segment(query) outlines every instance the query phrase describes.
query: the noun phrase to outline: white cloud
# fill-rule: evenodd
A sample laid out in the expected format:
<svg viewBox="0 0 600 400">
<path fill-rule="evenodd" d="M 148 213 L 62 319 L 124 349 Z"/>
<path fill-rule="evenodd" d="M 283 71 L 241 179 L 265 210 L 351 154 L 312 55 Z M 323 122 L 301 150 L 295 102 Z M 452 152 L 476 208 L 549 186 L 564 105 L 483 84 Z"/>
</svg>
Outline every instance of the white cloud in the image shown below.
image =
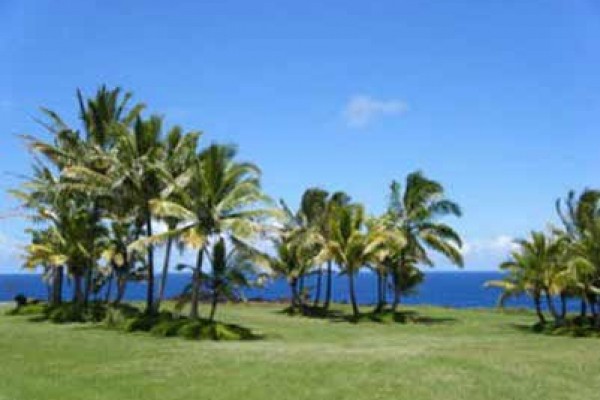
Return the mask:
<svg viewBox="0 0 600 400">
<path fill-rule="evenodd" d="M 5 272 L 15 272 L 19 270 L 22 263 L 20 258 L 21 250 L 24 244 L 2 232 L 0 232 L 0 273 Z"/>
<path fill-rule="evenodd" d="M 355 128 L 361 128 L 366 126 L 377 118 L 388 116 L 400 116 L 407 112 L 408 106 L 406 102 L 396 99 L 383 100 L 374 98 L 366 95 L 357 95 L 350 98 L 343 111 L 343 116 L 348 126 Z"/>
<path fill-rule="evenodd" d="M 464 256 L 484 253 L 492 253 L 498 255 L 508 255 L 509 253 L 517 248 L 513 238 L 507 235 L 500 235 L 490 239 L 482 239 L 464 242 L 462 251 Z"/>
</svg>

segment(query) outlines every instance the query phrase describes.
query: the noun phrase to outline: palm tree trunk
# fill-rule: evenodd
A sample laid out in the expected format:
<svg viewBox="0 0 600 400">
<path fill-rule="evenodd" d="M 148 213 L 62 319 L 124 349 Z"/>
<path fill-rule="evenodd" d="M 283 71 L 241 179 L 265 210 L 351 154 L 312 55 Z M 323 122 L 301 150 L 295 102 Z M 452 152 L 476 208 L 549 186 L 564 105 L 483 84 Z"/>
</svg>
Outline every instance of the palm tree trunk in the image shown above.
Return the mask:
<svg viewBox="0 0 600 400">
<path fill-rule="evenodd" d="M 209 321 L 214 321 L 214 317 L 215 315 L 218 302 L 219 295 L 219 291 L 218 284 L 215 284 L 215 286 L 213 289 L 211 307 L 209 318 Z"/>
<path fill-rule="evenodd" d="M 393 271 L 392 274 L 393 287 L 394 293 L 392 307 L 392 312 L 395 313 L 400 302 L 400 298 L 401 294 L 400 285 L 399 279 L 397 271 Z"/>
<path fill-rule="evenodd" d="M 299 305 L 298 302 L 298 295 L 297 284 L 298 282 L 296 278 L 291 278 L 289 281 L 290 290 L 291 294 L 290 301 L 290 311 L 293 312 L 297 309 Z"/>
<path fill-rule="evenodd" d="M 78 273 L 73 276 L 74 284 L 73 302 L 79 304 L 80 306 L 83 302 L 82 283 L 82 275 Z"/>
<path fill-rule="evenodd" d="M 324 304 L 323 308 L 327 311 L 329 308 L 331 300 L 332 290 L 332 261 L 328 261 L 327 264 L 326 286 L 326 288 Z"/>
<path fill-rule="evenodd" d="M 348 275 L 349 281 L 349 288 L 351 303 L 352 304 L 353 316 L 357 319 L 359 315 L 359 311 L 356 298 L 355 289 L 355 281 L 354 283 L 355 278 L 354 273 L 349 271 Z"/>
<path fill-rule="evenodd" d="M 198 251 L 196 267 L 194 270 L 192 277 L 192 289 L 191 298 L 190 319 L 199 319 L 198 306 L 199 296 L 201 281 L 201 271 L 203 260 L 203 248 L 200 248 Z"/>
<path fill-rule="evenodd" d="M 126 291 L 127 281 L 127 277 L 125 276 L 118 276 L 117 279 L 117 294 L 114 303 L 115 305 L 119 305 L 123 299 Z"/>
<path fill-rule="evenodd" d="M 580 303 L 580 317 L 582 320 L 586 318 L 587 314 L 587 303 L 585 299 L 582 299 Z"/>
<path fill-rule="evenodd" d="M 153 246 L 154 245 L 150 244 L 147 249 L 147 265 L 148 283 L 147 288 L 146 309 L 146 313 L 152 313 L 156 310 L 153 309 L 154 301 L 154 265 Z M 147 231 L 146 233 L 148 237 L 152 236 L 152 224 L 150 212 L 148 209 L 146 212 L 146 225 Z"/>
<path fill-rule="evenodd" d="M 168 273 L 170 260 L 170 256 L 172 244 L 172 239 L 170 236 L 167 241 L 164 261 L 163 268 L 161 275 L 160 285 L 159 288 L 158 297 L 156 301 L 155 310 L 158 311 L 160 310 L 160 305 L 164 297 L 165 290 L 168 277 Z"/>
<path fill-rule="evenodd" d="M 374 312 L 376 313 L 381 312 L 383 307 L 382 286 L 382 279 L 383 281 L 382 272 L 378 269 L 376 269 L 376 276 L 377 280 L 376 284 L 377 286 L 376 295 L 377 299 L 376 306 Z"/>
<path fill-rule="evenodd" d="M 305 276 L 306 275 L 302 274 L 299 279 L 299 294 L 300 304 L 303 308 L 304 306 L 304 299 L 305 301 L 304 290 Z"/>
<path fill-rule="evenodd" d="M 63 276 L 63 267 L 61 266 L 55 268 L 54 270 L 53 283 L 52 302 L 55 306 L 62 303 L 62 298 Z"/>
<path fill-rule="evenodd" d="M 534 304 L 536 313 L 541 324 L 546 324 L 546 320 L 542 311 L 541 306 L 541 297 L 539 293 L 535 293 L 533 297 L 534 297 Z"/>
<path fill-rule="evenodd" d="M 92 289 L 93 277 L 92 264 L 91 266 L 91 262 L 86 271 L 85 279 L 84 296 L 83 302 L 86 307 L 89 301 L 89 297 Z"/>
<path fill-rule="evenodd" d="M 113 263 L 111 270 L 110 277 L 109 275 L 107 286 L 104 302 L 107 303 L 110 301 L 110 298 L 112 290 L 112 286 L 114 278 L 115 272 L 114 265 Z"/>
<path fill-rule="evenodd" d="M 561 320 L 565 320 L 567 313 L 567 297 L 565 293 L 563 292 L 561 292 L 560 297 L 561 306 L 561 310 L 560 317 L 561 315 Z"/>
<path fill-rule="evenodd" d="M 323 273 L 322 268 L 320 265 L 319 268 L 317 275 L 317 280 L 315 298 L 314 300 L 313 307 L 317 307 L 319 305 L 320 301 L 321 294 L 322 278 Z"/>
<path fill-rule="evenodd" d="M 546 289 L 545 292 L 546 301 L 548 305 L 550 311 L 554 319 L 556 324 L 559 324 L 561 321 L 560 315 L 556 309 L 553 301 L 549 291 L 550 290 Z"/>
</svg>

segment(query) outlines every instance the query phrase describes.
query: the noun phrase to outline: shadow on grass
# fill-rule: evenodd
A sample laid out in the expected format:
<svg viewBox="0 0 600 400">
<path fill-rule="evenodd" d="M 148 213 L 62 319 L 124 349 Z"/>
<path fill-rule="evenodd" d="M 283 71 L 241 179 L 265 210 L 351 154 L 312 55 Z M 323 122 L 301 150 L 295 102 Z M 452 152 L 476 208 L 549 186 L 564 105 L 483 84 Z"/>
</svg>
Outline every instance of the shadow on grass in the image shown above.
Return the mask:
<svg viewBox="0 0 600 400">
<path fill-rule="evenodd" d="M 114 305 L 109 305 L 101 303 L 93 303 L 87 307 L 84 307 L 70 303 L 65 303 L 60 305 L 51 307 L 47 306 L 35 310 L 22 307 L 14 310 L 8 315 L 16 315 L 27 316 L 27 321 L 34 323 L 48 322 L 58 324 L 76 324 L 74 330 L 108 330 L 126 333 L 146 332 L 156 337 L 178 337 L 193 340 L 238 341 L 253 341 L 266 339 L 264 334 L 255 332 L 248 328 L 240 325 L 205 319 L 190 319 L 169 311 L 163 311 L 153 314 L 145 314 L 137 308 L 128 304 Z"/>
<path fill-rule="evenodd" d="M 583 321 L 579 318 L 575 318 L 561 322 L 563 323 L 548 322 L 544 324 L 539 322 L 532 325 L 517 323 L 509 324 L 514 329 L 524 333 L 540 335 L 569 337 L 580 338 L 600 338 L 600 329 L 594 326 L 593 321 Z"/>
<path fill-rule="evenodd" d="M 377 311 L 362 312 L 357 317 L 337 309 L 331 310 L 326 310 L 320 307 L 305 306 L 302 310 L 298 310 L 288 307 L 282 310 L 276 311 L 276 313 L 294 316 L 294 315 L 317 319 L 323 319 L 338 323 L 364 323 L 368 322 L 382 324 L 414 324 L 431 325 L 446 324 L 456 322 L 456 318 L 444 317 L 438 317 L 424 316 L 413 310 L 403 310 L 394 312 L 388 309 Z"/>
</svg>

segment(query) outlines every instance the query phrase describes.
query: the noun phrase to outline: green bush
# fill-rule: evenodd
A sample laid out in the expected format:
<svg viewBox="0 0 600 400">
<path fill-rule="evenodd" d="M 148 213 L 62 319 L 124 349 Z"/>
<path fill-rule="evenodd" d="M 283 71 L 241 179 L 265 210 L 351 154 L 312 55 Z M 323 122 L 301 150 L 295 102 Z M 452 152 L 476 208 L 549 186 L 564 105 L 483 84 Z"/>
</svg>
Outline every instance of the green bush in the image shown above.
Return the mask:
<svg viewBox="0 0 600 400">
<path fill-rule="evenodd" d="M 122 305 L 111 306 L 107 308 L 105 316 L 103 322 L 105 326 L 112 328 L 116 328 L 123 329 L 129 320 L 139 317 L 141 313 L 138 308 L 127 304 L 120 304 Z"/>
<path fill-rule="evenodd" d="M 46 308 L 46 318 L 52 322 L 57 323 L 66 323 L 81 322 L 85 322 L 86 320 L 83 307 L 79 305 L 68 303 L 59 305 L 53 306 Z"/>
<path fill-rule="evenodd" d="M 210 322 L 206 320 L 200 320 L 184 323 L 178 330 L 177 335 L 186 339 L 211 340 L 247 340 L 257 338 L 249 329 L 235 325 L 216 322 Z"/>
<path fill-rule="evenodd" d="M 133 332 L 140 331 L 147 332 L 151 330 L 154 325 L 159 321 L 155 316 L 144 315 L 140 315 L 140 316 L 132 318 L 126 321 L 124 325 L 124 330 L 127 332 Z"/>
<path fill-rule="evenodd" d="M 199 338 L 201 329 L 203 328 L 203 324 L 199 321 L 190 321 L 185 323 L 179 328 L 177 332 L 177 336 L 190 340 L 197 339 Z"/>
<path fill-rule="evenodd" d="M 182 319 L 165 320 L 158 322 L 155 326 L 151 328 L 150 333 L 156 336 L 164 337 L 168 337 L 177 336 L 179 329 L 189 321 L 184 318 L 180 318 Z"/>
</svg>

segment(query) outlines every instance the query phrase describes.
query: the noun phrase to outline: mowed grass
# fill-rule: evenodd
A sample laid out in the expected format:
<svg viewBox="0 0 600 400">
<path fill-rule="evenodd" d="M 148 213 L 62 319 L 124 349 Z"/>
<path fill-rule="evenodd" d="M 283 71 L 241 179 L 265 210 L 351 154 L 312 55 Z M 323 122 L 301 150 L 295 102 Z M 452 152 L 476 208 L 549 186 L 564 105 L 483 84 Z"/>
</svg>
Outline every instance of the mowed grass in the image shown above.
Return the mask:
<svg viewBox="0 0 600 400">
<path fill-rule="evenodd" d="M 522 328 L 536 321 L 530 314 L 505 314 L 488 310 L 458 310 L 424 307 L 410 308 L 426 319 L 421 323 L 408 324 L 364 322 L 353 324 L 344 321 L 287 316 L 278 312 L 282 306 L 268 304 L 224 305 L 219 312 L 219 319 L 248 326 L 265 335 L 263 340 L 243 342 L 195 342 L 174 338 L 161 339 L 145 334 L 128 334 L 80 324 L 64 325 L 30 322 L 27 317 L 0 316 L 0 400 L 105 399 L 233 399 L 237 400 L 266 399 L 461 399 L 595 399 L 600 391 L 600 339 L 581 339 L 534 334 Z"/>
</svg>

